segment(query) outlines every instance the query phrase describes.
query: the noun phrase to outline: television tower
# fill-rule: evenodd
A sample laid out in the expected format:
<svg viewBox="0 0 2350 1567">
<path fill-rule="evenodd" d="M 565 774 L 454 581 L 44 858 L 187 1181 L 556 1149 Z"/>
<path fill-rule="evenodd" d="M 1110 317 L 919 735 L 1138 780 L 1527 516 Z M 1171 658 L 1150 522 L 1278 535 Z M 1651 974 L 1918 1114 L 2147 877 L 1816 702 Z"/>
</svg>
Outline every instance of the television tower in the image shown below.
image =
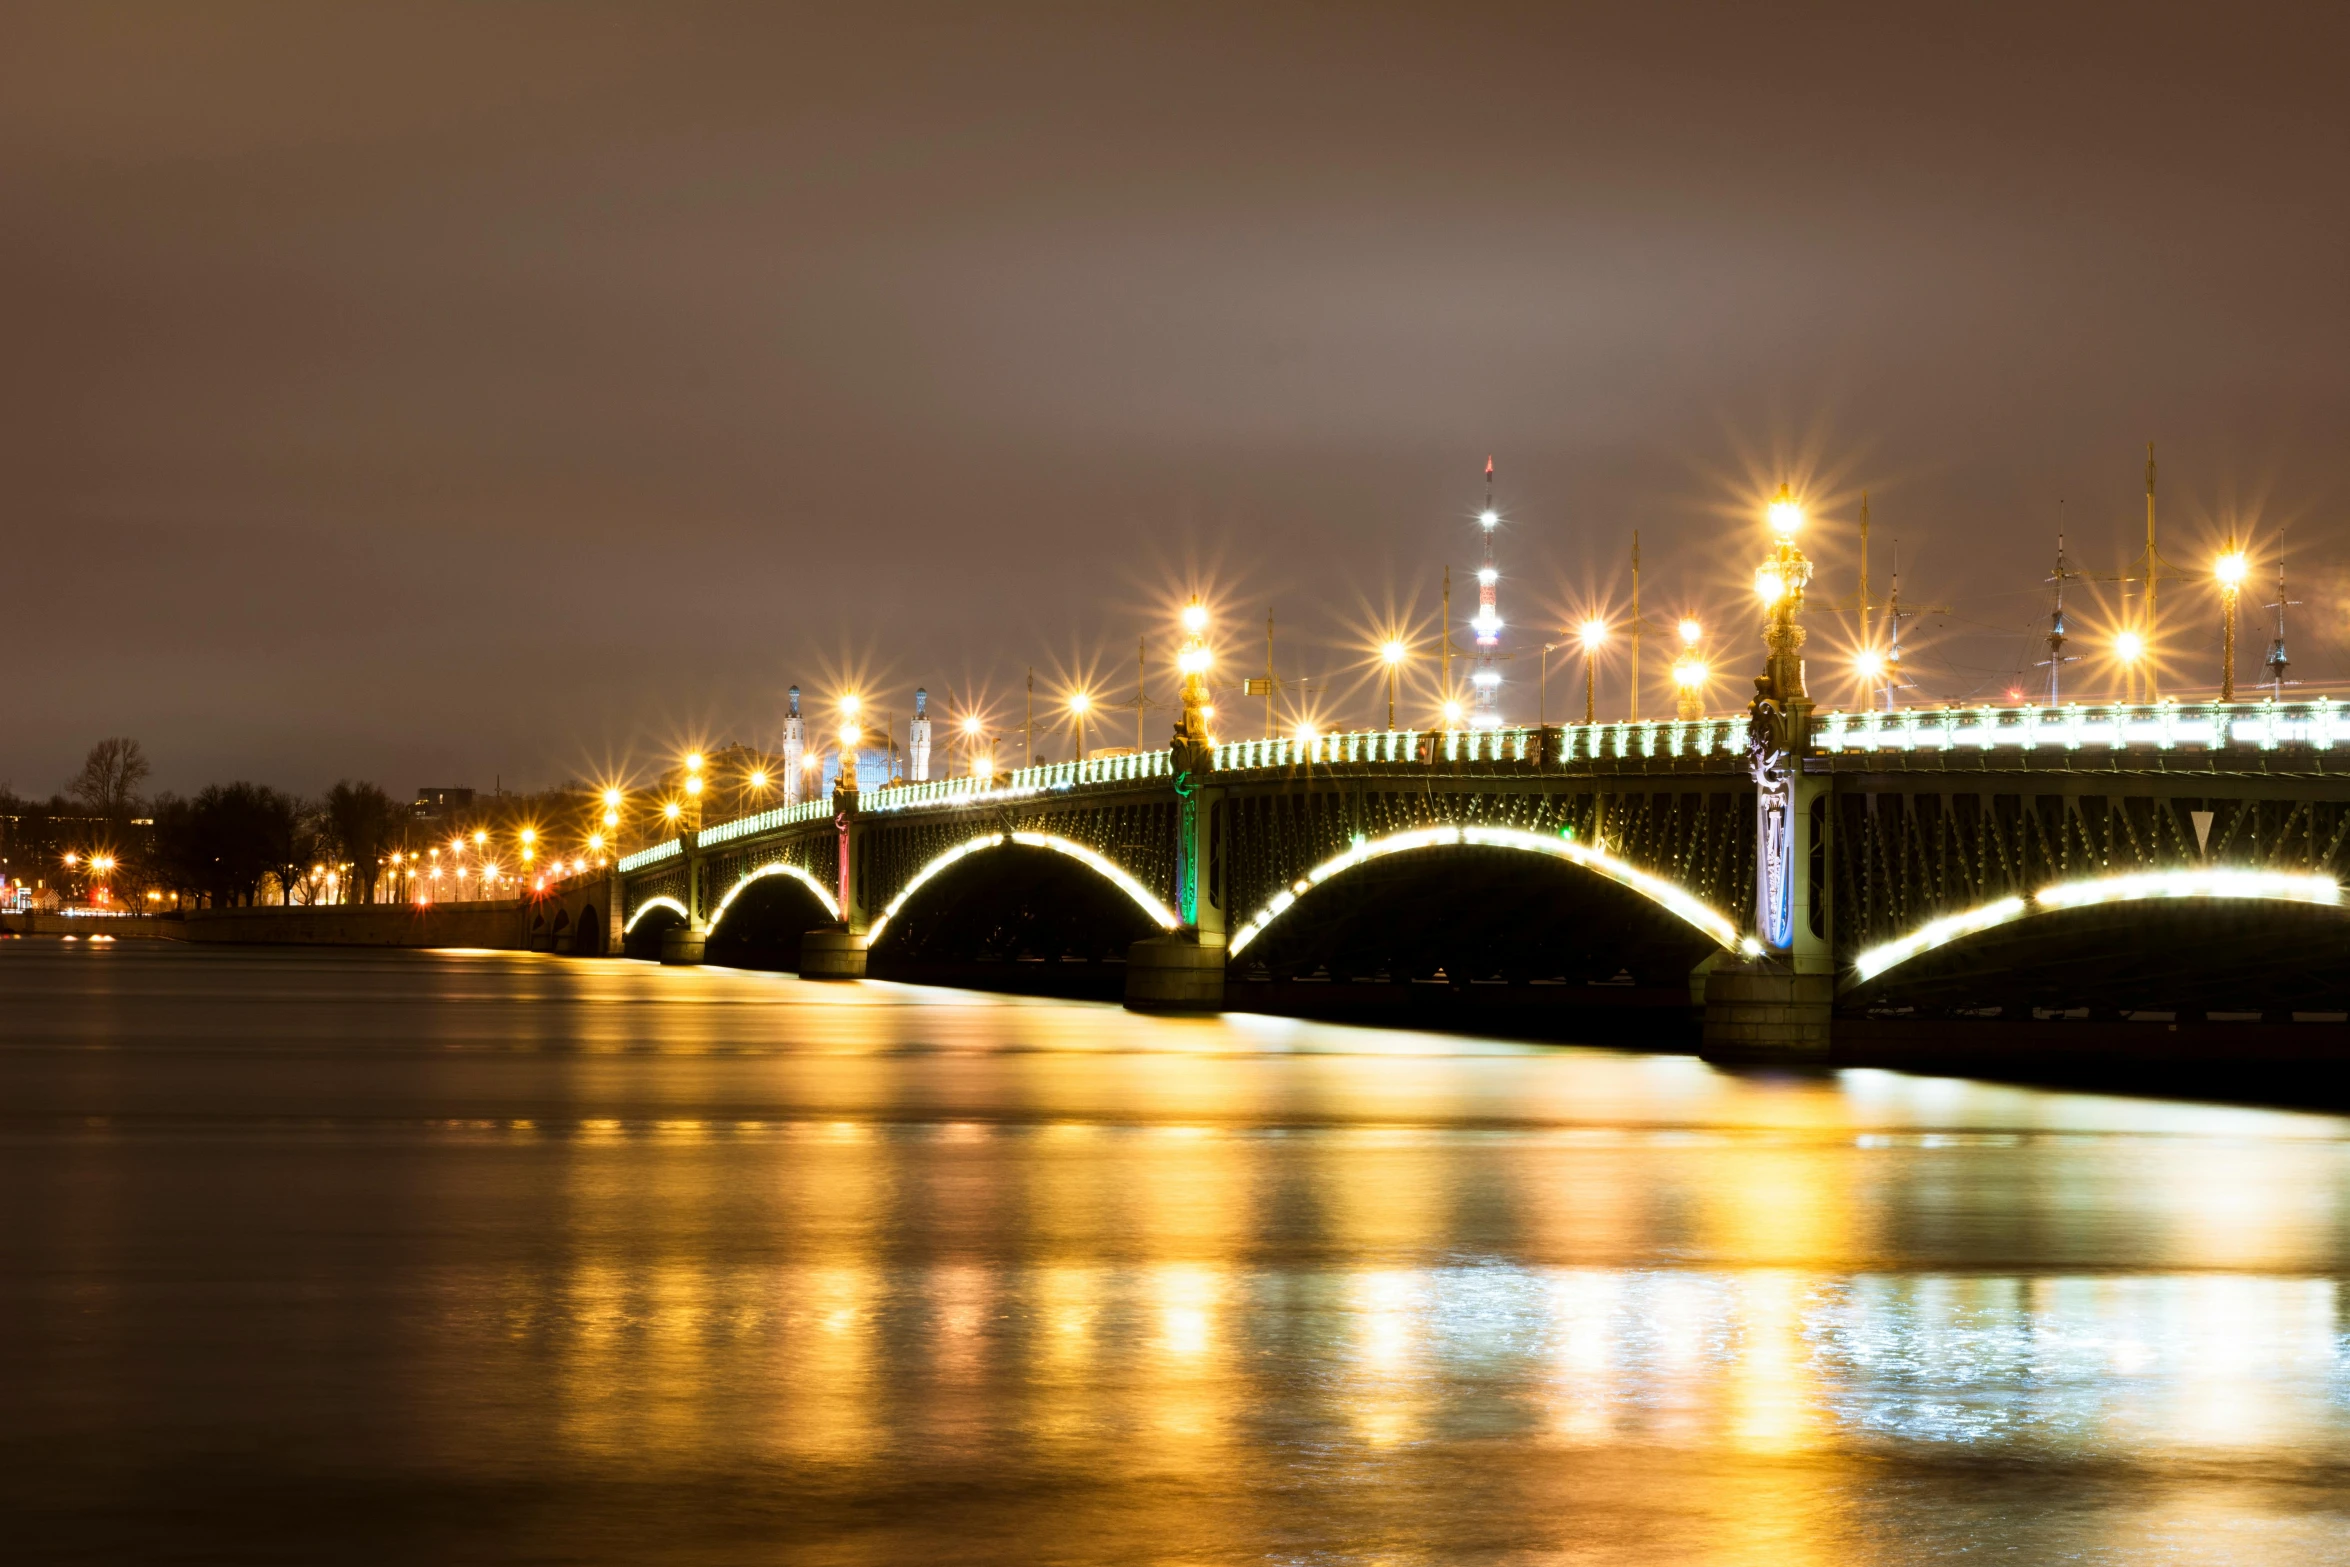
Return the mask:
<svg viewBox="0 0 2350 1567">
<path fill-rule="evenodd" d="M 1497 608 L 1497 571 L 1494 552 L 1494 535 L 1499 520 L 1492 497 L 1494 462 L 1490 455 L 1485 469 L 1486 501 L 1479 519 L 1483 533 L 1484 555 L 1479 574 L 1479 612 L 1472 623 L 1476 633 L 1477 662 L 1473 678 L 1473 706 L 1469 724 L 1476 729 L 1499 728 L 1498 694 L 1501 677 L 1496 665 L 1500 619 Z"/>
<path fill-rule="evenodd" d="M 2047 705 L 2053 707 L 2060 705 L 2060 672 L 2062 664 L 2077 660 L 2077 655 L 2067 655 L 2062 651 L 2070 635 L 2063 604 L 2064 581 L 2078 574 L 2069 570 L 2066 563 L 2063 531 L 2060 524 L 2055 570 L 2049 581 L 2054 584 L 2054 605 L 2046 640 L 2049 657 L 2043 662 L 2048 670 Z"/>
<path fill-rule="evenodd" d="M 2280 701 L 2290 663 L 2286 647 L 2285 613 L 2288 608 L 2297 606 L 2301 603 L 2287 598 L 2283 557 L 2283 539 L 2280 531 L 2278 576 L 2277 581 L 2278 601 L 2267 607 L 2275 611 L 2275 633 L 2264 663 L 2269 676 L 2272 700 Z"/>
</svg>

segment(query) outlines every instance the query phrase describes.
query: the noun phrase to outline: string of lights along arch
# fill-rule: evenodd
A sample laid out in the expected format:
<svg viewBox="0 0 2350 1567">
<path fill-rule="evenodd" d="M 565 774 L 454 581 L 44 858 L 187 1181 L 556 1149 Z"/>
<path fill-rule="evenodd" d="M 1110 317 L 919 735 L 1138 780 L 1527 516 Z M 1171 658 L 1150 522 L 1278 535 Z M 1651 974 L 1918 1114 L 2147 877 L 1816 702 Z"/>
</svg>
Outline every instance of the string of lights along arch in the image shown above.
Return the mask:
<svg viewBox="0 0 2350 1567">
<path fill-rule="evenodd" d="M 1499 714 L 1493 508 L 1484 510 L 1475 707 L 1451 726 L 1224 739 L 1215 734 L 1208 610 L 1195 601 L 1174 618 L 1182 701 L 1163 747 L 1004 769 L 986 735 L 950 728 L 960 759 L 933 772 L 922 698 L 894 777 L 855 764 L 888 720 L 846 695 L 819 721 L 792 690 L 781 769 L 785 803 L 706 820 L 708 765 L 689 758 L 661 840 L 556 889 L 611 920 L 611 942 L 674 962 L 697 962 L 746 921 L 766 920 L 805 976 L 969 976 L 988 962 L 1103 974 L 1138 1008 L 1216 1007 L 1303 987 L 1530 985 L 1562 1009 L 1670 1002 L 1719 1054 L 1816 1055 L 1842 1017 L 1934 1014 L 1977 944 L 2006 942 L 1999 972 L 2036 975 L 2005 1001 L 1949 1001 L 1947 1011 L 2095 1012 L 2192 989 L 2227 1015 L 2350 1015 L 2349 945 L 2336 954 L 2350 836 L 2350 709 L 2330 698 L 1994 705 L 1818 710 L 1805 686 L 1806 509 L 1785 487 L 1756 513 L 1755 700 L 1742 712 L 1709 714 L 1687 696 L 1731 653 L 1684 626 L 1675 719 L 1517 726 Z"/>
</svg>

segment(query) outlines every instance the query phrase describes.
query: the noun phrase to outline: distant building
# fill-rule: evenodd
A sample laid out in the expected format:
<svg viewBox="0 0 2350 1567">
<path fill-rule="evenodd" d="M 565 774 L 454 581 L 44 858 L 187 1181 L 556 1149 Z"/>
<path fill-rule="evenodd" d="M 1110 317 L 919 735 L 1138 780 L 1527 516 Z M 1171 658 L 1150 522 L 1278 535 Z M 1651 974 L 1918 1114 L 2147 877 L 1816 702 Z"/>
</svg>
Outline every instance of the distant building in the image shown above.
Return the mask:
<svg viewBox="0 0 2350 1567">
<path fill-rule="evenodd" d="M 475 797 L 475 790 L 471 788 L 424 786 L 417 789 L 410 810 L 411 820 L 423 822 L 440 822 L 471 810 Z"/>
</svg>

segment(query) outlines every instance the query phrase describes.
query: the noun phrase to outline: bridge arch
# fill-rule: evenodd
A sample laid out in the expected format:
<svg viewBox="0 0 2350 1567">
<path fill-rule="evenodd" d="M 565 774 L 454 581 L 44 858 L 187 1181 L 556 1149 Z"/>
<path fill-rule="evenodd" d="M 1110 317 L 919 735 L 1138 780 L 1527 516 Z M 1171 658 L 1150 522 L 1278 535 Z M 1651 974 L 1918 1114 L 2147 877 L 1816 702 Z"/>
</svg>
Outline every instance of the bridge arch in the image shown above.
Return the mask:
<svg viewBox="0 0 2350 1567">
<path fill-rule="evenodd" d="M 1513 828 L 1447 824 L 1403 831 L 1374 839 L 1358 838 L 1347 852 L 1317 865 L 1277 894 L 1231 937 L 1230 954 L 1237 958 L 1302 899 L 1337 878 L 1368 863 L 1396 855 L 1453 846 L 1517 851 L 1577 865 L 1635 894 L 1698 931 L 1724 951 L 1755 950 L 1729 918 L 1670 881 L 1574 839 Z"/>
<path fill-rule="evenodd" d="M 1960 1021 L 1987 1018 L 2116 1022 L 2340 1020 L 2350 1013 L 2350 911 L 2343 887 L 2327 876 L 2242 868 L 2194 867 L 2061 881 L 1926 922 L 1906 935 L 1862 951 L 1839 978 L 1839 1009 L 1852 1016 Z"/>
<path fill-rule="evenodd" d="M 811 929 L 838 925 L 840 908 L 833 891 L 805 867 L 778 861 L 762 865 L 743 873 L 710 913 L 704 961 L 727 966 L 796 972 L 800 967 L 803 939 Z"/>
<path fill-rule="evenodd" d="M 1927 922 L 1914 931 L 1859 953 L 1845 988 L 1865 984 L 1914 959 L 1951 944 L 2023 919 L 2102 905 L 2185 900 L 2243 900 L 2337 907 L 2344 901 L 2341 885 L 2323 875 L 2218 868 L 2151 872 L 2059 882 L 2038 889 L 2029 897 L 2012 895 Z"/>
<path fill-rule="evenodd" d="M 620 944 L 620 954 L 631 958 L 651 959 L 659 956 L 664 939 L 670 931 L 690 927 L 690 916 L 683 901 L 666 895 L 659 895 L 648 899 L 628 914 L 623 929 Z"/>
<path fill-rule="evenodd" d="M 938 854 L 916 871 L 868 927 L 869 945 L 878 944 L 899 913 L 923 887 L 949 868 L 981 850 L 1011 845 L 1047 850 L 1077 862 L 1117 888 L 1144 915 L 1163 930 L 1175 930 L 1181 923 L 1180 918 L 1127 871 L 1087 846 L 1056 835 L 1025 831 L 980 834 Z"/>
<path fill-rule="evenodd" d="M 744 892 L 763 879 L 776 876 L 789 877 L 804 886 L 824 908 L 828 920 L 840 919 L 840 907 L 835 893 L 804 868 L 784 862 L 772 862 L 749 871 L 728 890 L 711 914 L 710 924 L 714 932 Z"/>
<path fill-rule="evenodd" d="M 623 927 L 623 936 L 633 934 L 639 925 L 657 910 L 665 911 L 680 921 L 690 923 L 690 915 L 684 905 L 676 899 L 663 895 L 648 899 L 629 915 Z"/>
</svg>

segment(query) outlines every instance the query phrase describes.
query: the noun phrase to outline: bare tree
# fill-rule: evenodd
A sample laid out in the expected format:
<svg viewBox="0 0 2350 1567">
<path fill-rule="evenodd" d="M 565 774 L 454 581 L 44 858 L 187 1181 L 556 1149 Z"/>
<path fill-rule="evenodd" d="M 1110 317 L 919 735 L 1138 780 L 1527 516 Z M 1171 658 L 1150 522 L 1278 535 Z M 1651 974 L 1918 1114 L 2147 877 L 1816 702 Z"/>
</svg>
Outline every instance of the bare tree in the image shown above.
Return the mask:
<svg viewBox="0 0 2350 1567">
<path fill-rule="evenodd" d="M 269 839 L 271 846 L 272 871 L 278 883 L 282 904 L 292 905 L 297 888 L 303 889 L 303 903 L 313 902 L 315 895 L 306 878 L 312 862 L 324 852 L 324 837 L 319 820 L 321 808 L 300 798 L 269 792 Z"/>
<path fill-rule="evenodd" d="M 129 818 L 136 803 L 138 790 L 152 772 L 138 740 L 124 737 L 110 737 L 91 746 L 79 775 L 68 784 L 68 794 L 95 814 L 118 822 Z"/>
<path fill-rule="evenodd" d="M 381 857 L 388 851 L 399 828 L 400 809 L 382 789 L 373 783 L 339 781 L 325 798 L 323 814 L 327 835 L 351 870 L 344 884 L 344 902 L 370 903 L 381 872 Z"/>
</svg>

